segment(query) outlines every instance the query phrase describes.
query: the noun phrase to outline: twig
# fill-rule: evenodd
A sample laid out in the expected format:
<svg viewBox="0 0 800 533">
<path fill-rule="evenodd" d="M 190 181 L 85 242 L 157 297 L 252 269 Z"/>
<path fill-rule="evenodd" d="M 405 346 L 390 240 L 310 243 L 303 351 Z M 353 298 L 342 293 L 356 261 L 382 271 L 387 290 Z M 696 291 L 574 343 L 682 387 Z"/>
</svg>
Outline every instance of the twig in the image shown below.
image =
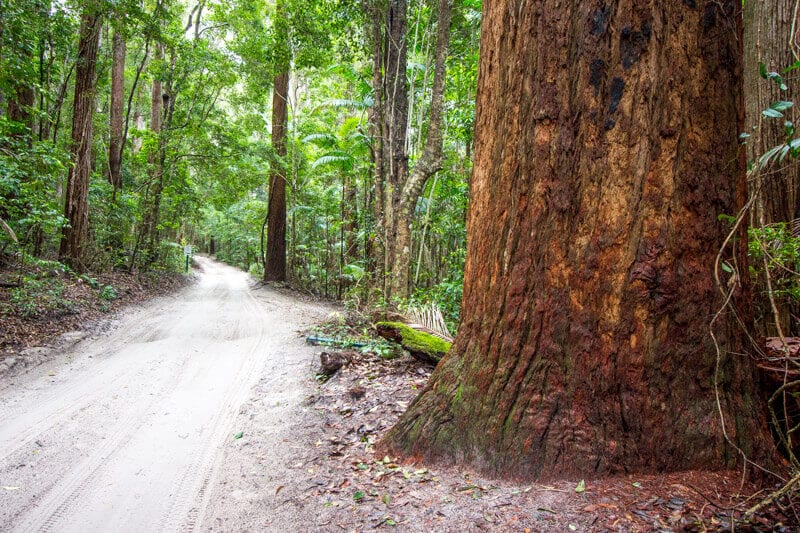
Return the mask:
<svg viewBox="0 0 800 533">
<path fill-rule="evenodd" d="M 745 512 L 743 519 L 749 521 L 754 514 L 763 508 L 771 504 L 785 495 L 796 485 L 800 482 L 800 473 L 798 473 L 779 489 L 775 491 L 755 505 Z"/>
<path fill-rule="evenodd" d="M 732 509 L 722 507 L 713 501 L 698 489 L 690 484 L 685 484 L 694 491 L 704 499 L 711 505 L 719 510 L 727 512 L 731 512 Z"/>
</svg>

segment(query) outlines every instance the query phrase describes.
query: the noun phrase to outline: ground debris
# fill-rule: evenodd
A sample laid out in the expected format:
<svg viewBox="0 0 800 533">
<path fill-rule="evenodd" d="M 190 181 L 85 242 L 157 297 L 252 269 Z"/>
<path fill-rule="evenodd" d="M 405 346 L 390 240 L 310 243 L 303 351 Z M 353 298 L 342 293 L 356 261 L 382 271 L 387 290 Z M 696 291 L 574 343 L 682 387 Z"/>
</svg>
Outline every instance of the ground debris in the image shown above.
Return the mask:
<svg viewBox="0 0 800 533">
<path fill-rule="evenodd" d="M 376 454 L 375 445 L 389 430 L 425 385 L 433 369 L 408 355 L 390 360 L 361 349 L 353 353 L 349 363 L 318 388 L 305 404 L 321 418 L 313 449 L 305 456 L 304 467 L 325 483 L 307 483 L 305 493 L 309 524 L 338 524 L 346 531 L 391 530 L 400 531 L 615 531 L 696 531 L 729 529 L 732 516 L 738 531 L 787 530 L 793 522 L 788 515 L 771 510 L 755 517 L 751 524 L 740 523 L 747 496 L 734 497 L 741 485 L 741 472 L 686 472 L 677 474 L 589 479 L 575 479 L 546 484 L 519 485 L 511 481 L 489 479 L 473 471 L 432 465 Z M 741 494 L 753 494 L 757 487 L 746 486 Z"/>
<path fill-rule="evenodd" d="M 341 369 L 345 365 L 349 364 L 352 359 L 354 352 L 324 351 L 320 353 L 320 362 L 321 364 L 319 373 L 327 377 L 331 376 Z"/>
</svg>

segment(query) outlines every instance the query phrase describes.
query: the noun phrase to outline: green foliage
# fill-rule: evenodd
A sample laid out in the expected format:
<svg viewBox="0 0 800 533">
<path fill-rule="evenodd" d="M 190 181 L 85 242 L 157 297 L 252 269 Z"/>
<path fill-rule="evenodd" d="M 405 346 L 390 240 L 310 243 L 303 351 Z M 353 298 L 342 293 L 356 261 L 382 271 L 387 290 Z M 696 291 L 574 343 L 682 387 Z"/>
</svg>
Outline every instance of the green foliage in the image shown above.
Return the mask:
<svg viewBox="0 0 800 533">
<path fill-rule="evenodd" d="M 772 279 L 774 294 L 779 297 L 789 297 L 793 300 L 800 300 L 800 275 L 798 271 L 800 267 L 800 237 L 792 235 L 791 228 L 785 223 L 774 223 L 761 228 L 749 228 L 748 253 L 753 260 L 751 264 L 754 273 L 764 275 L 764 263 Z"/>
<path fill-rule="evenodd" d="M 217 257 L 262 277 L 262 224 L 267 211 L 269 170 L 278 164 L 286 170 L 288 261 L 292 285 L 312 293 L 348 300 L 352 308 L 378 301 L 370 286 L 378 269 L 371 254 L 379 243 L 373 214 L 376 196 L 372 151 L 377 147 L 368 120 L 374 103 L 369 43 L 364 31 L 369 15 L 358 2 L 294 0 L 218 0 L 190 14 L 185 4 L 172 0 L 145 3 L 122 0 L 96 4 L 108 22 L 109 34 L 122 34 L 127 40 L 124 99 L 129 120 L 122 161 L 122 188 L 115 191 L 108 182 L 111 41 L 104 33 L 98 58 L 92 172 L 89 188 L 89 240 L 86 251 L 95 273 L 111 269 L 183 269 L 182 244 L 191 243 L 199 250 L 210 251 L 212 242 Z M 64 188 L 71 163 L 69 155 L 80 5 L 46 4 L 32 0 L 9 0 L 3 4 L 0 67 L 0 219 L 9 224 L 0 233 L 0 261 L 56 257 L 64 225 Z M 415 210 L 414 239 L 415 301 L 438 301 L 453 327 L 459 315 L 465 235 L 464 220 L 473 126 L 480 2 L 463 0 L 454 15 L 445 111 L 445 164 L 434 186 L 430 182 Z M 429 3 L 416 1 L 409 3 L 409 79 L 414 108 L 409 124 L 409 154 L 412 164 L 418 159 L 426 134 L 436 17 Z M 273 77 L 291 64 L 292 88 L 286 158 L 277 158 L 270 142 L 270 107 Z M 153 82 L 160 81 L 166 100 L 162 132 L 150 130 Z M 33 98 L 12 122 L 10 108 L 30 90 Z M 146 235 L 151 217 L 154 230 Z M 374 352 L 390 351 L 383 344 Z"/>
<path fill-rule="evenodd" d="M 29 271 L 22 277 L 20 286 L 11 289 L 9 301 L 6 305 L 5 313 L 19 315 L 31 318 L 46 316 L 56 316 L 74 313 L 74 303 L 64 296 L 65 291 L 64 274 L 69 275 L 69 269 L 64 265 L 54 261 L 39 261 L 35 260 L 29 265 Z"/>
<path fill-rule="evenodd" d="M 114 300 L 118 298 L 118 294 L 115 288 L 111 285 L 107 285 L 102 288 L 99 294 L 99 298 L 105 301 L 110 301 Z"/>
<path fill-rule="evenodd" d="M 796 160 L 800 154 L 800 137 L 795 136 L 797 132 L 794 123 L 786 119 L 783 124 L 785 139 L 783 143 L 772 148 L 761 154 L 753 164 L 760 168 L 764 168 L 771 164 L 783 162 L 788 156 Z M 780 100 L 771 104 L 769 108 L 763 110 L 762 115 L 768 119 L 780 119 L 784 118 L 783 112 L 793 107 L 794 102 L 786 100 Z M 765 65 L 760 63 L 760 73 L 762 78 L 773 81 L 778 87 L 781 92 L 789 89 L 782 76 L 776 72 L 767 72 Z M 744 132 L 739 137 L 744 140 L 750 137 L 750 133 Z"/>
<path fill-rule="evenodd" d="M 37 240 L 60 234 L 61 227 L 66 223 L 57 200 L 52 194 L 66 170 L 68 155 L 48 142 L 31 143 L 28 129 L 4 116 L 0 116 L 0 214 L 18 237 L 22 245 L 32 252 Z M 0 247 L 11 238 L 5 233 L 0 233 Z"/>
</svg>

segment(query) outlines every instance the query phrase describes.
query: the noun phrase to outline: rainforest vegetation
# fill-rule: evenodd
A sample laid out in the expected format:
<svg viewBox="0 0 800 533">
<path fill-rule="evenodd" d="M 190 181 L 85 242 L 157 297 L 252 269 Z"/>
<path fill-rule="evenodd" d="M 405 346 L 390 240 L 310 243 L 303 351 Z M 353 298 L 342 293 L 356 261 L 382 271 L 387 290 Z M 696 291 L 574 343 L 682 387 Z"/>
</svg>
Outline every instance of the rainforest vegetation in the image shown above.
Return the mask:
<svg viewBox="0 0 800 533">
<path fill-rule="evenodd" d="M 395 72 L 402 63 L 403 77 L 373 75 L 375 61 L 384 62 L 390 40 L 380 22 L 380 3 L 290 0 L 279 2 L 70 2 L 2 1 L 0 153 L 0 214 L 5 230 L 0 237 L 4 262 L 58 261 L 76 271 L 116 269 L 135 271 L 177 267 L 187 244 L 264 278 L 287 282 L 300 289 L 357 303 L 388 301 L 393 288 L 399 300 L 438 301 L 454 326 L 458 316 L 464 257 L 466 210 L 481 2 L 464 1 L 453 7 L 452 24 L 440 25 L 436 2 L 403 3 L 402 47 L 392 52 Z M 404 277 L 392 287 L 393 256 L 398 216 L 410 233 L 402 242 Z M 392 130 L 391 142 L 380 141 L 381 132 Z M 392 218 L 381 207 L 396 204 Z"/>
<path fill-rule="evenodd" d="M 52 289 L 51 271 L 73 275 L 114 270 L 135 273 L 181 268 L 186 244 L 250 272 L 256 278 L 341 301 L 359 310 L 435 303 L 458 336 L 428 385 L 384 442 L 389 450 L 447 460 L 469 460 L 491 471 L 545 479 L 567 473 L 611 473 L 729 467 L 745 463 L 773 472 L 785 458 L 797 467 L 797 355 L 784 340 L 798 334 L 798 137 L 796 131 L 797 6 L 795 2 L 701 1 L 528 2 L 464 0 L 2 0 L 0 12 L 0 250 L 6 313 L 18 312 L 15 303 Z"/>
</svg>

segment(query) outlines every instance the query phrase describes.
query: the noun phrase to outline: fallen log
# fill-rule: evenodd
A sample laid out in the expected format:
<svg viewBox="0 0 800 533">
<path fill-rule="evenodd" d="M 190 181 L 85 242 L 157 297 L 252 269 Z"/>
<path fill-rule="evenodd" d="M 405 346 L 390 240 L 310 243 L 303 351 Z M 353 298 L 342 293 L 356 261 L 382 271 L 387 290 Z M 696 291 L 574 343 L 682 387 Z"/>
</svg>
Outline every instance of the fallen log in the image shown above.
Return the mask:
<svg viewBox="0 0 800 533">
<path fill-rule="evenodd" d="M 414 357 L 419 360 L 426 363 L 436 365 L 451 347 L 451 343 L 429 333 L 415 329 L 408 325 L 398 322 L 378 322 L 375 327 L 379 335 L 388 340 L 398 343 Z"/>
</svg>

